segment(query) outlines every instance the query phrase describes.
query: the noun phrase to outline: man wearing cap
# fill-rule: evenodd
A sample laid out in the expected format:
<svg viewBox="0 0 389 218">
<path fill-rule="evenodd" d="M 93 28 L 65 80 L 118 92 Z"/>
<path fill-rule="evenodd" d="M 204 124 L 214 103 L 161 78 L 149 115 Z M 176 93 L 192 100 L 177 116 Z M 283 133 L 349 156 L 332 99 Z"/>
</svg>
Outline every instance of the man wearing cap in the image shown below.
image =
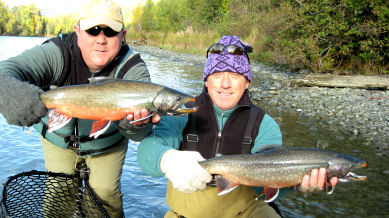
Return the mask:
<svg viewBox="0 0 389 218">
<path fill-rule="evenodd" d="M 45 160 L 45 166 L 47 171 L 75 174 L 77 162 L 85 162 L 90 170 L 89 181 L 91 186 L 96 194 L 104 203 L 106 209 L 111 217 L 123 217 L 122 196 L 120 189 L 120 179 L 129 140 L 139 141 L 151 131 L 152 125 L 149 119 L 135 124 L 129 124 L 129 120 L 137 120 L 148 115 L 147 109 L 138 110 L 117 122 L 96 139 L 88 137 L 91 130 L 93 120 L 74 119 L 64 127 L 51 133 L 47 132 L 47 109 L 38 96 L 52 85 L 58 86 L 87 84 L 89 78 L 98 76 L 115 77 L 130 80 L 136 80 L 150 82 L 150 76 L 146 66 L 139 54 L 135 54 L 125 41 L 126 30 L 124 29 L 121 9 L 111 0 L 90 0 L 82 9 L 77 23 L 74 27 L 74 33 L 64 34 L 48 40 L 41 45 L 26 51 L 18 56 L 10 58 L 0 63 L 0 111 L 11 125 L 26 126 L 33 125 L 42 136 L 42 144 Z M 158 122 L 161 117 L 153 115 L 152 122 Z"/>
<path fill-rule="evenodd" d="M 252 186 L 239 186 L 228 194 L 218 196 L 216 187 L 205 185 L 211 181 L 212 176 L 198 164 L 198 161 L 222 155 L 253 153 L 257 151 L 264 145 L 282 145 L 282 137 L 280 129 L 275 120 L 259 108 L 252 104 L 249 97 L 248 87 L 252 79 L 252 74 L 248 54 L 253 48 L 235 36 L 223 36 L 219 41 L 208 49 L 203 81 L 205 82 L 203 92 L 195 98 L 200 111 L 181 117 L 163 117 L 159 125 L 154 128 L 152 134 L 142 140 L 138 148 L 138 164 L 145 173 L 152 176 L 164 176 L 169 179 L 166 197 L 170 209 L 164 217 L 279 217 L 275 210 L 262 200 L 255 200 L 258 195 Z M 305 176 L 301 188 L 305 190 L 323 189 L 325 180 L 326 169 L 312 170 L 311 176 Z M 332 180 L 334 186 L 337 182 Z"/>
</svg>

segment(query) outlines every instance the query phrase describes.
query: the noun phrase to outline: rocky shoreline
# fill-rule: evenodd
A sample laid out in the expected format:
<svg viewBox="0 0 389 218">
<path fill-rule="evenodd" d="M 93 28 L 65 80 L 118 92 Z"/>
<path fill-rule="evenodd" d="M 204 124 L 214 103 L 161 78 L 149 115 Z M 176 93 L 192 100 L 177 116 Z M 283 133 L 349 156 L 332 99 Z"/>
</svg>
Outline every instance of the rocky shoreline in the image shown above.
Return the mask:
<svg viewBox="0 0 389 218">
<path fill-rule="evenodd" d="M 331 131 L 345 131 L 353 135 L 363 135 L 369 145 L 374 146 L 385 155 L 389 149 L 389 76 L 375 77 L 347 77 L 339 86 L 339 80 L 332 82 L 327 78 L 324 78 L 307 73 L 294 73 L 273 67 L 269 67 L 260 64 L 252 63 L 252 69 L 254 73 L 253 77 L 262 81 L 260 88 L 251 88 L 254 100 L 258 100 L 264 102 L 268 102 L 268 106 L 282 111 L 286 111 L 310 118 L 324 120 L 323 125 L 327 125 Z M 177 53 L 150 46 L 135 46 L 134 50 L 138 52 L 150 54 L 159 57 L 168 58 L 175 61 L 182 61 L 189 62 L 196 65 L 204 66 L 205 58 L 197 55 Z M 370 80 L 376 83 L 369 82 Z"/>
</svg>

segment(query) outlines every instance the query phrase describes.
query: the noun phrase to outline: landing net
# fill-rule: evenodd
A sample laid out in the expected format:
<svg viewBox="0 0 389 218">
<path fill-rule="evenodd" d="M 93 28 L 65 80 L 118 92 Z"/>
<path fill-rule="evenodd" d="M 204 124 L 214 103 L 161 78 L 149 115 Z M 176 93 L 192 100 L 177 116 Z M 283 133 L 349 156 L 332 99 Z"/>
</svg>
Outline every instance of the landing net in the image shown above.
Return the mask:
<svg viewBox="0 0 389 218">
<path fill-rule="evenodd" d="M 87 179 L 81 179 L 79 174 L 73 175 L 68 175 L 61 173 L 46 172 L 33 170 L 34 171 L 24 172 L 10 177 L 4 186 L 2 195 L 0 211 L 0 217 L 108 217 L 107 213 L 100 202 L 95 195 L 90 187 Z"/>
</svg>

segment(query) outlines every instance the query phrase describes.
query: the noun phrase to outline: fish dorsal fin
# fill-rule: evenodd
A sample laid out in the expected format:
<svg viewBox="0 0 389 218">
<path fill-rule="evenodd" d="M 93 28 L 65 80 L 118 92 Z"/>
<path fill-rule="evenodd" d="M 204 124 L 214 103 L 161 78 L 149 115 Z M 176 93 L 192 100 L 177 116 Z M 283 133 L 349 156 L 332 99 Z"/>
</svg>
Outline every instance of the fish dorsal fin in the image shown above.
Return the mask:
<svg viewBox="0 0 389 218">
<path fill-rule="evenodd" d="M 89 80 L 89 84 L 93 84 L 100 83 L 110 81 L 120 80 L 117 78 L 110 77 L 106 77 L 100 76 L 102 77 L 92 77 L 87 80 Z"/>
<path fill-rule="evenodd" d="M 263 145 L 254 153 L 261 153 L 259 152 L 269 151 L 274 149 L 278 149 L 282 148 L 281 145 L 273 144 L 266 144 L 268 145 Z"/>
<path fill-rule="evenodd" d="M 217 186 L 218 190 L 218 194 L 216 195 L 220 196 L 228 193 L 235 189 L 238 185 L 236 184 L 234 184 L 230 181 L 226 179 L 219 175 L 217 175 L 216 174 L 215 179 Z"/>
</svg>

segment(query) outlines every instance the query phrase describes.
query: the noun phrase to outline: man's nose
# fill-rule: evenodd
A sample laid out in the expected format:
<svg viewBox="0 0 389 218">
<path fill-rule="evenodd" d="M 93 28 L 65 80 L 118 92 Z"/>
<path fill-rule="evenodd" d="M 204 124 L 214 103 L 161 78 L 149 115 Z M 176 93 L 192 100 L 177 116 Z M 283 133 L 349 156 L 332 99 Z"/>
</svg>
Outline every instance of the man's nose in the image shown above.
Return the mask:
<svg viewBox="0 0 389 218">
<path fill-rule="evenodd" d="M 226 73 L 224 73 L 222 77 L 221 84 L 222 87 L 225 88 L 229 88 L 231 85 L 231 81 L 229 75 Z"/>
<path fill-rule="evenodd" d="M 103 44 L 107 42 L 107 38 L 104 33 L 103 31 L 99 31 L 101 32 L 96 36 L 97 38 L 97 42 Z"/>
</svg>

